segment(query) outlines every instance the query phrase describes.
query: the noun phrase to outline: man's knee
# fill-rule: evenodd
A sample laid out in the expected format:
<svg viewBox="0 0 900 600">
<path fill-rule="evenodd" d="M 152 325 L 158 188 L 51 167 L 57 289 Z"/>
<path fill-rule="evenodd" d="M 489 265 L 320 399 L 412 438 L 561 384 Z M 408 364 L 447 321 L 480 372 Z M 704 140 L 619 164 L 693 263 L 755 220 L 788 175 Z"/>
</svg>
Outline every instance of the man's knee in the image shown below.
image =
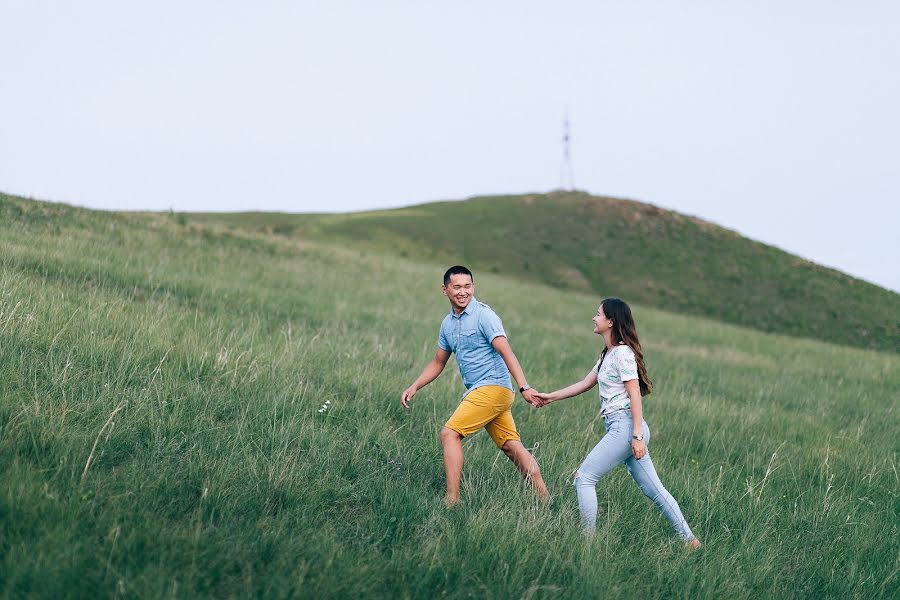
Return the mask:
<svg viewBox="0 0 900 600">
<path fill-rule="evenodd" d="M 510 458 L 516 457 L 524 447 L 519 440 L 506 440 L 499 448 Z"/>
<path fill-rule="evenodd" d="M 439 435 L 442 443 L 443 444 L 459 440 L 463 438 L 458 432 L 445 426 L 441 430 Z"/>
<path fill-rule="evenodd" d="M 520 440 L 508 440 L 501 446 L 501 450 L 506 454 L 508 458 L 519 464 L 527 466 L 529 473 L 539 473 L 539 467 L 537 461 Z"/>
</svg>

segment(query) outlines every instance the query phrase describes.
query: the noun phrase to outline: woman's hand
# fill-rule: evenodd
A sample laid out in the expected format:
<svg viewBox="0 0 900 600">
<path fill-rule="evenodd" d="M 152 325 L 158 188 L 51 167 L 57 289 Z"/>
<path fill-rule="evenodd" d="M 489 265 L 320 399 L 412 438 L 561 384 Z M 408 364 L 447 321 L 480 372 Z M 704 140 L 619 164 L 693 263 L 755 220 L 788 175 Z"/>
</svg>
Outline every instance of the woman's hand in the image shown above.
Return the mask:
<svg viewBox="0 0 900 600">
<path fill-rule="evenodd" d="M 550 393 L 546 393 L 536 392 L 535 395 L 537 398 L 537 403 L 533 406 L 540 408 L 553 401 Z"/>
<path fill-rule="evenodd" d="M 632 439 L 632 451 L 635 458 L 639 461 L 646 453 L 646 446 L 644 441 Z"/>
</svg>

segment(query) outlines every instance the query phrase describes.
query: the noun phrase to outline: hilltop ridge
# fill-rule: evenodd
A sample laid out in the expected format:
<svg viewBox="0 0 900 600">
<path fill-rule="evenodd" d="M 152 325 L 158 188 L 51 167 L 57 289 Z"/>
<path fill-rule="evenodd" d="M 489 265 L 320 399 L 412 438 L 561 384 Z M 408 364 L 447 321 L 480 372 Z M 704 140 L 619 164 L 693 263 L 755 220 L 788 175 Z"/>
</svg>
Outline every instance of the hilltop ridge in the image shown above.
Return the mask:
<svg viewBox="0 0 900 600">
<path fill-rule="evenodd" d="M 563 288 L 587 290 L 685 314 L 704 316 L 757 329 L 900 353 L 900 294 L 801 258 L 718 225 L 643 202 L 591 195 L 581 192 L 556 192 L 547 194 L 477 197 L 461 201 L 444 201 L 396 209 L 343 214 L 240 213 L 185 215 L 192 222 L 258 230 L 280 235 L 335 240 L 351 246 L 388 251 L 404 257 L 470 265 L 474 270 L 504 273 Z"/>
</svg>

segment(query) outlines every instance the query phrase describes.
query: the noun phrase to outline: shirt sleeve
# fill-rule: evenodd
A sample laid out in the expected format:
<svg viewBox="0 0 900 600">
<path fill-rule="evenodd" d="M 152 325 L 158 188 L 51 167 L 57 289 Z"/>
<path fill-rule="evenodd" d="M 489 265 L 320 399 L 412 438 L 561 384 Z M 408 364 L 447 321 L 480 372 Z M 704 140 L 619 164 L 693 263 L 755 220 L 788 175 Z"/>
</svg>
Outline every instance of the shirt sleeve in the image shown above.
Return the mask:
<svg viewBox="0 0 900 600">
<path fill-rule="evenodd" d="M 451 348 L 445 334 L 443 323 L 439 331 L 439 336 L 437 344 L 439 348 L 448 352 L 451 352 Z"/>
<path fill-rule="evenodd" d="M 479 329 L 489 343 L 495 338 L 499 336 L 506 336 L 502 323 L 498 315 L 489 309 L 483 309 L 479 323 Z"/>
<path fill-rule="evenodd" d="M 636 360 L 633 350 L 629 346 L 624 346 L 617 354 L 617 366 L 619 371 L 620 379 L 623 383 L 630 380 L 638 379 Z"/>
</svg>

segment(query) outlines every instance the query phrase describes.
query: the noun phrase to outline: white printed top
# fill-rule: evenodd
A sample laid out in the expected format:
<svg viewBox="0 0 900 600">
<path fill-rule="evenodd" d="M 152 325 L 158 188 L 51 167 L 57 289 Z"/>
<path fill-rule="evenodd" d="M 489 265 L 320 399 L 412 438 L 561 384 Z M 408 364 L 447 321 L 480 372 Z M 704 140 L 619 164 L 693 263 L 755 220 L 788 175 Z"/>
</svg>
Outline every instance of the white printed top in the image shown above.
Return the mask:
<svg viewBox="0 0 900 600">
<path fill-rule="evenodd" d="M 602 363 L 598 360 L 593 369 L 597 374 L 597 379 L 601 404 L 601 415 L 606 415 L 618 410 L 630 408 L 630 399 L 625 389 L 624 381 L 638 379 L 638 374 L 635 356 L 633 350 L 625 344 L 620 344 L 607 351 Z"/>
</svg>

